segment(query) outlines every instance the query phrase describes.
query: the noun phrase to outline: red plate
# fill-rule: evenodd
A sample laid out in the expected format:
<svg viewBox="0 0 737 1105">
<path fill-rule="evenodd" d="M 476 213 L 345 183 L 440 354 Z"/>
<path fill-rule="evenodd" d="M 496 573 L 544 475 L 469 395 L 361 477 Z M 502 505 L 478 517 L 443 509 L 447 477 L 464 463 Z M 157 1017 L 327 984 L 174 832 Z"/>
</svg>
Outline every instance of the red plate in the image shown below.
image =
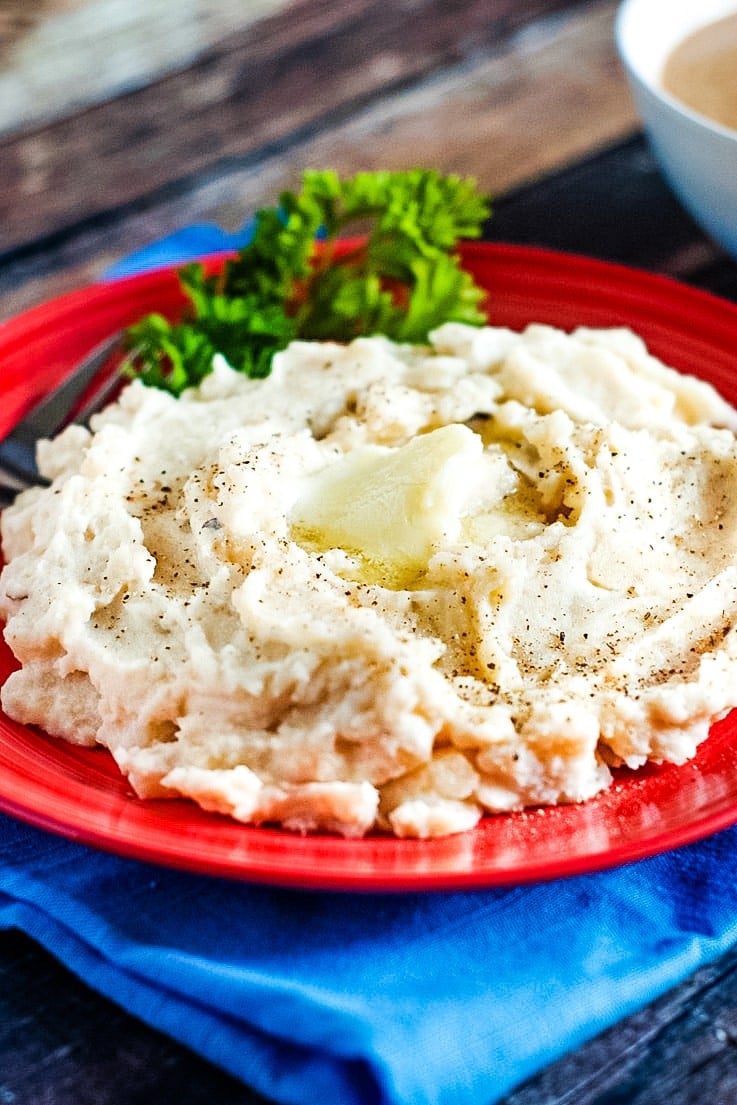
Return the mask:
<svg viewBox="0 0 737 1105">
<path fill-rule="evenodd" d="M 0 715 L 0 810 L 55 833 L 123 855 L 198 872 L 292 886 L 369 891 L 466 888 L 525 882 L 601 869 L 689 843 L 737 822 L 737 711 L 715 726 L 693 763 L 621 773 L 610 790 L 585 804 L 488 817 L 472 832 L 433 841 L 402 841 L 379 837 L 350 842 L 329 836 L 301 837 L 275 830 L 250 828 L 204 812 L 185 800 L 143 801 L 134 797 L 106 751 L 79 749 L 23 727 Z M 674 366 L 712 381 L 727 399 L 737 404 L 737 307 L 661 278 L 581 258 L 516 247 L 473 245 L 465 249 L 466 264 L 489 292 L 491 322 L 518 328 L 533 320 L 559 325 L 631 326 L 645 338 L 653 352 Z M 0 434 L 8 428 L 30 402 L 106 335 L 151 309 L 175 312 L 181 302 L 175 277 L 167 270 L 78 291 L 31 311 L 0 327 Z M 0 647 L 0 682 L 15 665 L 5 645 Z"/>
</svg>

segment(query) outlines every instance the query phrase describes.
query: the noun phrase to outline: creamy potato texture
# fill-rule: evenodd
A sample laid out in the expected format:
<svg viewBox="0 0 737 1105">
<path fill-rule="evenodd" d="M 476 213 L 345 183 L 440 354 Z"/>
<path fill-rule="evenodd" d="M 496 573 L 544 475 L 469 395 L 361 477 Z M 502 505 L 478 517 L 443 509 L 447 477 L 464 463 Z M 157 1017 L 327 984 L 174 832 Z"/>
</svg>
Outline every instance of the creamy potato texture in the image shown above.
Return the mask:
<svg viewBox="0 0 737 1105">
<path fill-rule="evenodd" d="M 665 367 L 627 330 L 563 332 L 536 324 L 523 333 L 450 324 L 435 332 L 430 347 L 398 346 L 378 337 L 347 345 L 296 343 L 277 357 L 269 379 L 245 380 L 221 361 L 201 386 L 178 399 L 133 382 L 89 431 L 75 427 L 40 447 L 40 463 L 52 487 L 27 491 L 3 514 L 0 601 L 7 640 L 21 666 L 2 687 L 2 707 L 12 717 L 72 742 L 107 746 L 139 796 L 183 796 L 240 820 L 357 836 L 376 828 L 422 838 L 469 829 L 484 812 L 587 799 L 608 785 L 614 765 L 687 760 L 715 721 L 737 702 L 737 414 L 706 384 Z"/>
</svg>

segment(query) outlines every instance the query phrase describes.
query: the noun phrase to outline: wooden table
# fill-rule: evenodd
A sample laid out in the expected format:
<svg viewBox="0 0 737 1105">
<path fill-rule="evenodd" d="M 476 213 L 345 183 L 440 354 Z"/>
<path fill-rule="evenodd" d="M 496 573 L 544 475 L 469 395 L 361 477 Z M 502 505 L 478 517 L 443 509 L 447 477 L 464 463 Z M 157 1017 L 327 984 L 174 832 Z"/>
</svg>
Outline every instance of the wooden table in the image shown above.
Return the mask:
<svg viewBox="0 0 737 1105">
<path fill-rule="evenodd" d="M 98 278 L 112 262 L 155 238 L 194 222 L 217 222 L 231 230 L 308 167 L 332 166 L 346 174 L 364 168 L 428 165 L 475 176 L 496 201 L 488 239 L 550 246 L 661 271 L 737 301 L 737 266 L 704 237 L 669 194 L 644 141 L 614 52 L 612 1 L 500 0 L 266 0 L 248 5 L 216 0 L 206 7 L 159 0 L 129 4 L 126 26 L 112 25 L 106 0 L 49 0 L 29 13 L 12 1 L 0 10 L 0 102 L 16 109 L 0 111 L 0 320 L 60 292 Z M 20 1105 L 117 1105 L 156 1100 L 184 1105 L 245 1105 L 261 1098 L 88 990 L 21 934 L 0 935 L 0 1104 Z M 507 1096 L 503 1105 L 646 1105 L 737 1102 L 737 950 Z"/>
</svg>

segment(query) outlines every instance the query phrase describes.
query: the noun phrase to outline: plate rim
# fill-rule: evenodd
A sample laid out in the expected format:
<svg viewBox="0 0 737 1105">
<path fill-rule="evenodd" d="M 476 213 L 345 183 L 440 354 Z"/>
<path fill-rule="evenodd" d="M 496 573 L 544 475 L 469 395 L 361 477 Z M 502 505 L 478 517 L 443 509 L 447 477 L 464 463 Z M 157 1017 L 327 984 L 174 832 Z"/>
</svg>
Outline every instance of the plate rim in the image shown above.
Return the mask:
<svg viewBox="0 0 737 1105">
<path fill-rule="evenodd" d="M 737 790 L 730 806 L 707 812 L 699 819 L 642 840 L 633 839 L 605 851 L 550 858 L 499 868 L 472 865 L 455 869 L 366 868 L 340 872 L 300 866 L 299 847 L 293 860 L 279 867 L 251 856 L 215 856 L 207 863 L 183 851 L 165 850 L 162 844 L 98 829 L 82 821 L 74 823 L 37 806 L 31 808 L 8 791 L 7 773 L 0 773 L 0 811 L 40 829 L 118 856 L 200 874 L 301 889 L 380 892 L 476 889 L 538 882 L 608 869 L 682 847 L 737 823 Z M 617 285 L 619 297 L 640 305 L 657 298 L 671 318 L 675 301 L 698 315 L 708 314 L 717 327 L 737 339 L 737 304 L 667 276 L 575 253 L 507 243 L 465 242 L 461 251 L 468 267 L 493 261 L 502 271 L 505 264 L 524 268 L 526 279 L 554 273 L 558 282 L 570 283 L 572 273 L 579 279 Z M 36 306 L 0 324 L 0 363 L 9 350 L 20 357 L 24 334 L 65 322 L 67 327 L 76 314 L 102 303 L 101 328 L 120 302 L 139 304 L 161 289 L 170 296 L 176 289 L 178 263 L 72 290 Z M 434 841 L 398 841 L 394 838 L 366 838 L 369 843 L 319 835 L 305 838 L 285 831 L 242 825 L 223 819 L 245 838 L 253 834 L 289 845 L 304 840 L 335 843 L 346 848 L 393 850 L 401 858 L 402 850 L 425 854 L 439 849 Z M 219 265 L 228 254 L 218 253 L 203 259 L 207 265 Z M 7 739 L 5 715 L 0 715 L 0 746 Z M 458 840 L 480 833 L 478 828 L 443 841 Z M 182 799 L 161 799 L 168 805 L 192 805 Z M 195 821 L 220 817 L 198 811 Z M 112 758 L 105 749 L 97 749 L 91 755 Z M 96 343 L 99 327 L 93 326 L 90 346 Z M 694 761 L 680 768 L 671 771 L 692 770 Z M 488 831 L 494 818 L 484 818 Z M 737 345 L 733 364 L 737 369 Z M 327 844 L 328 853 L 336 846 Z"/>
</svg>

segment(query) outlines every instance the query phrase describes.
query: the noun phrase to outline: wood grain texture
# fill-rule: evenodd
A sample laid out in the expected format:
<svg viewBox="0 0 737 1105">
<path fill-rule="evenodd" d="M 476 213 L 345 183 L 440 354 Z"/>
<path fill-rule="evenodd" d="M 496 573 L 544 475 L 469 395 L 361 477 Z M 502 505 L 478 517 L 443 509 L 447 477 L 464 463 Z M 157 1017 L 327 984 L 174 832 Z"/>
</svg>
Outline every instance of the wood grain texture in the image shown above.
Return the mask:
<svg viewBox="0 0 737 1105">
<path fill-rule="evenodd" d="M 377 35 L 370 63 L 356 69 L 351 35 L 365 36 L 370 2 L 353 0 L 341 9 L 345 24 L 328 32 L 326 6 L 319 0 L 304 3 L 308 49 L 332 56 L 333 77 L 324 78 L 331 89 L 362 72 L 364 84 L 343 87 L 340 102 L 325 110 L 326 89 L 300 110 L 313 113 L 309 125 L 293 118 L 294 87 L 287 96 L 283 86 L 302 78 L 286 74 L 268 104 L 236 105 L 214 114 L 209 132 L 203 136 L 191 122 L 176 128 L 171 117 L 173 100 L 184 94 L 177 77 L 169 105 L 161 108 L 149 133 L 139 118 L 133 135 L 131 106 L 115 104 L 0 149 L 0 224 L 8 238 L 0 249 L 0 319 L 52 295 L 95 279 L 115 260 L 184 225 L 205 221 L 235 229 L 256 207 L 272 202 L 282 187 L 294 185 L 303 168 L 331 166 L 346 174 L 365 168 L 428 165 L 476 177 L 485 191 L 496 194 L 541 175 L 633 131 L 638 123 L 615 55 L 612 32 L 614 2 L 579 4 L 520 28 L 507 9 L 530 16 L 535 5 L 460 3 L 450 5 L 457 19 L 430 20 L 430 0 L 397 6 L 406 39 L 420 8 L 433 28 L 430 41 L 412 47 L 408 58 L 396 54 L 395 81 L 387 83 L 391 51 L 383 33 Z M 294 39 L 277 18 L 259 41 L 249 42 L 248 55 L 267 68 Z M 269 140 L 257 131 L 233 130 L 227 115 L 232 108 L 268 115 Z M 95 133 L 103 131 L 107 158 L 99 160 Z M 80 153 L 65 157 L 63 143 L 74 138 Z M 226 56 L 228 68 L 243 58 L 237 52 Z M 151 172 L 132 169 L 145 161 Z"/>
<path fill-rule="evenodd" d="M 51 123 L 82 108 L 89 107 L 190 65 L 221 40 L 287 7 L 291 0 L 137 0 L 36 0 L 31 5 L 23 0 L 2 0 L 0 7 L 0 135 Z"/>
<path fill-rule="evenodd" d="M 257 168 L 272 158 L 301 150 L 303 156 L 289 157 L 294 176 L 306 157 L 311 137 L 333 135 L 317 152 L 369 167 L 378 160 L 464 169 L 477 164 L 482 185 L 497 189 L 508 185 L 512 171 L 518 180 L 588 147 L 592 129 L 603 127 L 607 138 L 633 122 L 633 114 L 615 58 L 611 32 L 613 2 L 585 5 L 601 17 L 577 22 L 577 5 L 566 14 L 565 23 L 535 24 L 537 38 L 528 43 L 515 36 L 523 13 L 530 20 L 539 8 L 561 6 L 553 1 L 519 6 L 507 0 L 415 1 L 386 7 L 382 0 L 352 0 L 339 7 L 324 0 L 304 0 L 287 16 L 261 22 L 243 42 L 237 37 L 189 70 L 38 131 L 0 143 L 0 251 L 37 239 L 74 223 L 141 200 L 166 187 L 182 192 L 206 173 L 210 178 L 234 168 Z M 549 147 L 548 164 L 536 165 L 534 151 Z M 351 137 L 340 128 L 348 118 L 357 126 Z M 502 156 L 509 166 L 501 175 L 495 168 Z M 401 114 L 410 117 L 408 127 L 399 126 Z"/>
<path fill-rule="evenodd" d="M 5 1105 L 143 1105 L 152 1102 L 176 1105 L 267 1105 L 266 1100 L 161 1034 L 151 1030 L 84 985 L 19 932 L 0 933 L 0 1104 Z"/>
<path fill-rule="evenodd" d="M 507 241 L 577 253 L 668 275 L 732 299 L 737 299 L 737 265 L 699 229 L 668 187 L 650 148 L 640 134 L 594 154 L 544 179 L 519 187 L 499 199 L 485 236 L 489 241 Z"/>
</svg>

